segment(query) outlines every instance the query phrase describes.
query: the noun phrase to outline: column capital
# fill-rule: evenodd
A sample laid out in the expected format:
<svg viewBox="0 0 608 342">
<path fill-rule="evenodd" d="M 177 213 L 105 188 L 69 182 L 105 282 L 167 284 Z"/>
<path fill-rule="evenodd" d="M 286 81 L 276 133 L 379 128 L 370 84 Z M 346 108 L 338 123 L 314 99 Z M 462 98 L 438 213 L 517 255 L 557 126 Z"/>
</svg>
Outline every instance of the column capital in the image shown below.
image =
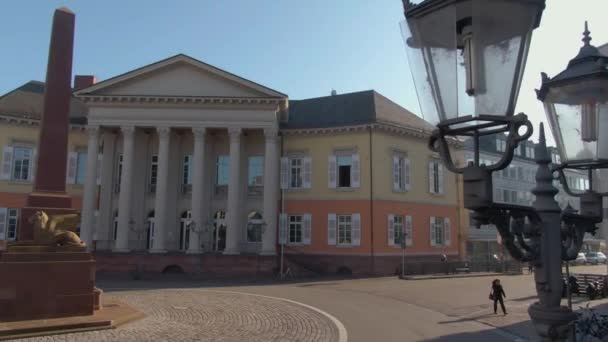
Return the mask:
<svg viewBox="0 0 608 342">
<path fill-rule="evenodd" d="M 271 142 L 277 142 L 279 138 L 279 134 L 278 136 L 279 131 L 278 128 L 265 128 L 264 131 L 264 133 L 266 141 Z"/>
<path fill-rule="evenodd" d="M 158 126 L 160 127 L 156 127 L 157 133 L 159 137 L 160 140 L 167 140 L 169 137 L 171 131 L 171 127 L 165 126 Z"/>
<path fill-rule="evenodd" d="M 100 131 L 100 127 L 97 125 L 87 125 L 86 127 L 86 131 L 87 131 L 89 135 L 98 134 Z"/>
<path fill-rule="evenodd" d="M 193 127 L 192 130 L 194 138 L 198 140 L 204 138 L 206 134 L 206 127 Z"/>
<path fill-rule="evenodd" d="M 133 137 L 135 131 L 135 127 L 133 126 L 121 126 L 121 131 L 124 137 Z"/>
<path fill-rule="evenodd" d="M 240 128 L 234 127 L 230 127 L 229 129 L 228 127 L 228 132 L 231 141 L 235 141 L 239 139 L 242 133 L 242 129 Z"/>
</svg>

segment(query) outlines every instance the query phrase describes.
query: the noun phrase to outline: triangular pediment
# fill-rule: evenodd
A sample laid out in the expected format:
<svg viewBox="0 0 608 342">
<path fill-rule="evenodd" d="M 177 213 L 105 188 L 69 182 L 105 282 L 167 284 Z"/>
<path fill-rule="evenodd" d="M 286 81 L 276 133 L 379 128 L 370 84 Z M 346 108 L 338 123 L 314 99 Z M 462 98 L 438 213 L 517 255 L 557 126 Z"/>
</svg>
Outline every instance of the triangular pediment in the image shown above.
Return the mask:
<svg viewBox="0 0 608 342">
<path fill-rule="evenodd" d="M 109 79 L 76 92 L 76 95 L 87 95 L 138 96 L 217 97 L 258 98 L 286 98 L 286 95 L 202 62 L 188 56 L 181 54 Z"/>
</svg>

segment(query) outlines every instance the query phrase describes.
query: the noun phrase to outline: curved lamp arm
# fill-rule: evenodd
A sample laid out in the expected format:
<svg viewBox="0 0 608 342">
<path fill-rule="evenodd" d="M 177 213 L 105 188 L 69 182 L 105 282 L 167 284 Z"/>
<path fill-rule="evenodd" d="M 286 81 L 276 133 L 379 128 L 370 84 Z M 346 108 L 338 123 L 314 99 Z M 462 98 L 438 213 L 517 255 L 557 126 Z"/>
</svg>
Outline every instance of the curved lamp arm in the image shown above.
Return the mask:
<svg viewBox="0 0 608 342">
<path fill-rule="evenodd" d="M 513 258 L 521 262 L 526 262 L 536 260 L 535 254 L 532 248 L 527 249 L 518 247 L 514 239 L 515 234 L 512 233 L 511 220 L 512 215 L 505 211 L 499 211 L 490 219 L 497 229 L 500 234 L 504 246 Z M 518 216 L 513 221 L 513 230 L 523 230 L 522 224 L 523 223 Z"/>
<path fill-rule="evenodd" d="M 506 143 L 506 151 L 497 163 L 486 168 L 492 172 L 504 169 L 510 164 L 513 159 L 515 151 L 521 141 L 527 140 L 534 132 L 532 124 L 524 113 L 519 113 L 513 117 L 513 121 L 509 125 L 509 132 Z M 519 129 L 525 126 L 526 128 L 525 134 L 519 135 Z"/>
<path fill-rule="evenodd" d="M 533 134 L 533 126 L 524 113 L 519 113 L 511 118 L 506 124 L 508 128 L 507 142 L 507 147 L 501 158 L 496 164 L 483 166 L 490 172 L 501 170 L 507 167 L 513 159 L 515 151 L 521 141 L 527 140 Z M 451 156 L 448 142 L 446 138 L 451 133 L 448 127 L 440 127 L 433 132 L 429 140 L 429 150 L 439 153 L 444 164 L 449 171 L 460 174 L 464 173 L 464 168 L 460 168 L 456 167 Z M 526 131 L 520 135 L 518 130 L 522 127 L 526 127 Z M 479 134 L 479 130 L 474 130 L 475 134 Z"/>
</svg>

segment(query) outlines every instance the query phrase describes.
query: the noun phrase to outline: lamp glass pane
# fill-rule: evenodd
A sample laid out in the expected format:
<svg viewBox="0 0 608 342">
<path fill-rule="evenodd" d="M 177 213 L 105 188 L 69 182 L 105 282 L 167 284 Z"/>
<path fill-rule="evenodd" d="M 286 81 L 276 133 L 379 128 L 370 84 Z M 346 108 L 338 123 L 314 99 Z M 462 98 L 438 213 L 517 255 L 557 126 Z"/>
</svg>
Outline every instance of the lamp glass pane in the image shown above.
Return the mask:
<svg viewBox="0 0 608 342">
<path fill-rule="evenodd" d="M 529 45 L 537 14 L 537 6 L 529 3 L 506 0 L 473 0 L 472 14 L 473 40 L 476 61 L 473 65 L 475 69 L 473 75 L 475 90 L 474 113 L 501 116 L 513 114 L 528 53 Z"/>
<path fill-rule="evenodd" d="M 422 112 L 425 119 L 433 124 L 452 119 L 466 117 L 474 118 L 480 115 L 504 116 L 513 114 L 527 56 L 531 37 L 541 6 L 542 0 L 521 1 L 505 0 L 469 0 L 454 2 L 425 11 L 420 11 L 408 15 L 407 21 L 401 22 L 401 27 L 409 62 Z"/>
<path fill-rule="evenodd" d="M 595 80 L 579 80 L 581 81 L 562 86 L 550 88 L 544 103 L 546 112 L 561 158 L 562 162 L 575 163 L 608 159 L 608 133 L 608 112 L 607 81 Z"/>
<path fill-rule="evenodd" d="M 411 18 L 407 21 L 401 21 L 401 28 L 410 67 L 423 116 L 430 123 L 435 124 L 448 119 L 457 118 L 457 95 L 455 90 L 457 79 L 456 64 L 457 60 L 456 37 L 456 20 L 454 7 L 448 6 L 420 18 Z"/>
</svg>

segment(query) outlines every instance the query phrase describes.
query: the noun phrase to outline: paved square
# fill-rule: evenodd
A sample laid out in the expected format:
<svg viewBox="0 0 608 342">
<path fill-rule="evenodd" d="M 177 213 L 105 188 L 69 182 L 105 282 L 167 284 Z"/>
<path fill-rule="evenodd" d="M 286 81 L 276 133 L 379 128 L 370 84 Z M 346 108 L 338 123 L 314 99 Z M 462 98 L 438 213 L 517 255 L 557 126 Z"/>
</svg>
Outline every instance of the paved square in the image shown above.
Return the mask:
<svg viewBox="0 0 608 342">
<path fill-rule="evenodd" d="M 349 280 L 331 280 L 267 284 L 255 283 L 221 284 L 216 282 L 182 279 L 147 281 L 100 281 L 99 285 L 106 291 L 105 296 L 127 302 L 145 312 L 149 317 L 114 330 L 51 336 L 22 340 L 28 341 L 263 341 L 347 341 L 364 342 L 371 341 L 519 341 L 535 340 L 535 334 L 527 313 L 527 307 L 536 300 L 532 275 L 500 277 L 507 295 L 506 305 L 509 315 L 495 315 L 487 298 L 492 277 L 416 280 L 401 280 L 394 278 L 384 278 Z M 573 272 L 604 273 L 606 266 L 576 267 Z M 584 298 L 575 298 L 575 306 L 587 304 Z M 608 304 L 608 300 L 595 300 L 592 305 Z"/>
</svg>

